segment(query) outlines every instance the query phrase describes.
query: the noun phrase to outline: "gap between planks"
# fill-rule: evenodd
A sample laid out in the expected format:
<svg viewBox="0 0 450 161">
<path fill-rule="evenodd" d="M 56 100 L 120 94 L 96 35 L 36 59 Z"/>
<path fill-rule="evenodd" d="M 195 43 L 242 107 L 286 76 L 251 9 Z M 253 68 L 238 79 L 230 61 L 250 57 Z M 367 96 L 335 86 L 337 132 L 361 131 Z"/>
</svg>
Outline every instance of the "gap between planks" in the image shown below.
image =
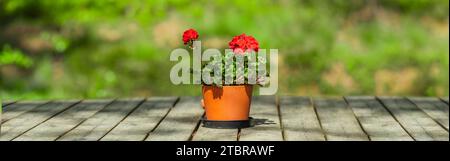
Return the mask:
<svg viewBox="0 0 450 161">
<path fill-rule="evenodd" d="M 9 105 L 16 103 L 18 101 L 6 101 L 2 102 L 1 108 L 2 107 L 3 108 Z"/>
<path fill-rule="evenodd" d="M 282 112 L 286 109 L 282 103 L 283 96 L 275 98 L 275 107 L 277 115 L 278 115 L 279 129 L 281 133 L 281 140 L 292 140 L 287 132 L 288 131 L 287 127 L 289 127 L 287 121 L 285 121 L 288 117 Z M 408 101 L 423 113 L 430 119 L 434 121 L 438 125 L 446 131 L 448 137 L 448 124 L 446 130 L 444 125 L 442 124 L 446 119 L 448 123 L 448 118 L 442 117 L 442 115 L 432 114 L 430 113 L 430 109 L 428 112 L 409 98 L 403 98 Z M 391 107 L 384 104 L 382 100 L 377 97 L 374 97 L 389 114 L 401 127 L 413 140 L 415 138 L 411 135 L 407 129 L 411 131 L 411 127 L 405 128 L 402 123 L 405 123 L 405 118 L 403 115 L 399 118 L 395 117 L 399 115 L 399 114 L 395 112 L 394 113 L 390 111 Z M 363 120 L 362 117 L 358 117 L 357 111 L 352 107 L 345 96 L 344 98 L 345 102 L 352 112 L 356 120 L 365 134 L 371 139 L 373 135 L 371 131 L 367 128 L 366 124 Z M 169 109 L 149 132 L 145 135 L 144 139 L 147 140 L 152 133 L 157 130 L 160 125 L 164 124 L 166 117 L 171 116 L 171 112 L 178 104 L 180 98 L 178 98 Z M 196 123 L 187 140 L 202 140 L 197 137 L 201 136 L 202 130 L 200 117 L 196 121 Z M 17 138 L 23 134 L 28 132 L 33 129 L 45 123 L 64 112 L 72 108 L 76 104 L 74 104 L 51 116 L 50 117 L 27 130 L 23 133 L 14 138 Z M 322 124 L 328 124 L 326 123 L 322 123 L 319 115 L 324 113 L 320 110 L 318 111 L 315 104 L 313 99 L 310 98 L 311 105 L 315 116 L 316 116 L 319 127 L 323 134 L 324 128 Z M 141 106 L 138 105 L 131 111 L 107 132 L 99 139 L 102 139 L 108 135 L 121 124 L 133 113 Z M 26 110 L 19 114 L 15 114 L 16 116 L 9 119 L 3 122 L 8 122 L 12 120 L 17 117 L 23 118 L 22 114 L 23 115 L 28 115 L 27 113 L 43 105 L 41 104 Z M 241 134 L 244 131 L 244 138 L 246 129 L 235 129 L 232 136 L 233 140 L 240 140 Z M 442 104 L 446 104 L 447 110 L 448 112 L 448 103 L 444 101 L 444 98 L 436 98 Z M 327 135 L 323 135 L 324 139 L 325 141 L 327 139 Z M 7 106 L 8 108 L 16 104 L 11 104 Z M 88 119 L 86 119 L 81 123 L 76 126 L 78 126 Z M 206 132 L 207 135 L 212 133 Z M 199 107 L 198 103 L 195 107 Z M 19 101 L 16 105 L 21 103 Z M 43 104 L 50 104 L 47 102 Z M 440 118 L 442 121 L 438 121 Z M 77 104 L 81 102 L 75 103 Z"/>
<path fill-rule="evenodd" d="M 368 137 L 369 141 L 373 140 L 372 139 L 365 129 L 361 123 L 361 121 L 356 115 L 354 109 L 350 107 L 349 102 L 344 98 L 346 97 L 342 97 L 342 100 L 343 98 L 348 108 L 350 109 L 358 123 L 358 124 L 366 136 Z"/>
<path fill-rule="evenodd" d="M 352 110 L 359 122 L 361 126 L 364 130 L 371 140 L 378 141 L 413 141 L 413 139 L 405 130 L 399 123 L 398 121 L 393 118 L 393 114 L 392 116 L 375 97 L 371 96 L 352 96 L 348 97 L 343 97 L 349 106 Z"/>
<path fill-rule="evenodd" d="M 376 97 L 383 105 L 397 120 L 402 126 L 415 140 L 422 141 L 449 141 L 449 134 L 442 126 L 437 123 L 423 111 L 410 101 L 406 98 L 402 97 Z"/>
<path fill-rule="evenodd" d="M 314 105 L 316 109 L 317 115 L 319 119 L 326 136 L 326 140 L 337 141 L 343 141 L 347 140 L 356 141 L 368 141 L 370 140 L 368 136 L 362 128 L 355 115 L 343 98 L 331 97 L 324 98 L 317 98 L 313 99 Z"/>
<path fill-rule="evenodd" d="M 187 141 L 192 138 L 194 132 L 198 126 L 199 121 L 203 114 L 203 110 L 200 106 L 200 97 L 181 97 L 179 101 L 161 122 L 156 128 L 153 132 L 149 133 L 148 137 L 144 140 L 149 141 Z"/>
<path fill-rule="evenodd" d="M 311 100 L 312 99 L 308 97 L 286 96 L 281 96 L 279 99 L 279 110 L 280 122 L 284 136 L 283 140 L 290 141 L 325 141 L 326 139 L 315 109 Z"/>
<path fill-rule="evenodd" d="M 27 132 L 35 127 L 36 127 L 48 120 L 70 108 L 82 101 L 77 101 L 56 101 L 49 104 L 45 106 L 40 106 L 26 112 L 17 117 L 2 124 L 2 133 L 0 136 L 0 140 L 12 140 Z"/>
<path fill-rule="evenodd" d="M 283 139 L 279 116 L 275 98 L 275 96 L 257 96 L 253 98 L 250 111 L 250 116 L 254 118 L 255 126 L 250 128 L 244 128 L 240 130 L 239 137 L 239 141 L 282 141 Z"/>
<path fill-rule="evenodd" d="M 14 140 L 19 137 L 38 126 L 42 124 L 56 116 L 64 112 L 73 107 L 82 102 L 82 100 L 79 100 L 79 101 L 72 104 L 68 106 L 62 110 L 56 113 L 48 118 L 41 122 L 29 129 L 19 135 L 12 139 L 13 140 Z"/>
<path fill-rule="evenodd" d="M 324 137 L 325 141 L 326 141 L 330 140 L 328 139 L 326 133 L 325 135 L 325 131 L 322 125 L 322 123 L 319 117 L 318 118 L 318 113 L 316 108 L 316 104 L 315 106 L 312 96 L 311 98 L 310 96 L 309 101 L 314 110 L 314 113 L 318 121 L 321 131 L 321 132 Z"/>
<path fill-rule="evenodd" d="M 277 95 L 275 95 L 275 102 L 277 109 L 278 116 L 280 125 L 279 124 L 281 131 L 281 133 L 283 141 L 286 141 L 284 130 L 283 122 L 282 117 L 281 111 L 280 108 L 280 97 Z"/>
<path fill-rule="evenodd" d="M 445 103 L 448 105 L 449 105 L 449 97 L 442 97 L 438 98 L 440 99 Z"/>
<path fill-rule="evenodd" d="M 449 130 L 449 110 L 448 106 L 449 105 L 444 102 L 442 102 L 439 98 L 427 97 L 408 97 L 410 98 L 406 98 L 417 107 L 419 108 L 437 123 L 448 132 Z"/>
<path fill-rule="evenodd" d="M 5 123 L 10 120 L 15 118 L 29 111 L 39 107 L 39 106 L 43 106 L 48 104 L 52 102 L 50 101 L 20 101 L 22 102 L 17 102 L 13 104 L 9 104 L 9 105 L 3 108 L 2 120 L 0 121 L 1 123 Z"/>
<path fill-rule="evenodd" d="M 144 103 L 147 101 L 147 98 L 146 98 L 144 99 L 140 102 L 133 108 L 132 108 L 130 112 L 126 113 L 126 115 L 121 119 L 120 120 L 117 124 L 114 125 L 111 129 L 107 130 L 107 132 L 97 140 L 99 141 L 101 140 L 114 129 L 120 124 L 128 117 L 137 109 Z"/>
<path fill-rule="evenodd" d="M 156 129 L 167 116 L 175 106 L 180 100 L 180 97 L 177 97 L 176 101 L 174 102 L 167 112 L 163 117 L 164 118 L 161 118 L 154 128 L 148 133 L 146 135 L 143 141 L 145 141 L 148 137 L 150 134 L 151 133 Z"/>
<path fill-rule="evenodd" d="M 169 112 L 177 100 L 177 97 L 151 97 L 153 98 L 148 98 L 145 102 L 141 104 L 133 111 L 127 116 L 100 140 L 103 141 L 141 141 L 145 140 L 149 133 L 150 133 L 156 128 Z"/>
<path fill-rule="evenodd" d="M 122 120 L 141 104 L 146 99 L 138 98 L 134 99 L 120 99 L 115 101 L 90 117 L 76 127 L 72 129 L 56 140 L 73 141 L 95 141 L 100 139 L 112 129 L 117 126 L 118 123 Z"/>
<path fill-rule="evenodd" d="M 32 129 L 13 140 L 29 141 L 27 140 L 36 141 L 53 141 L 57 139 L 65 134 L 69 131 L 76 127 L 90 117 L 110 104 L 114 102 L 114 100 L 83 100 L 83 101 L 48 120 L 40 125 Z"/>
</svg>

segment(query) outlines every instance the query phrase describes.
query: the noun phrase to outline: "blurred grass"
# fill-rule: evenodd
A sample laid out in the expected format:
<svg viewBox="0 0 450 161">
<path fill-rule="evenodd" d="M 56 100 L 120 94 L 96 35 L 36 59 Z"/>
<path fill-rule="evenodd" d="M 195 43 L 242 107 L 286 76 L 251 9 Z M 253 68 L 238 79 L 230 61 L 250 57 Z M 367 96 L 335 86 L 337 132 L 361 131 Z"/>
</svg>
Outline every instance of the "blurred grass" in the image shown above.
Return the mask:
<svg viewBox="0 0 450 161">
<path fill-rule="evenodd" d="M 299 1 L 289 0 L 275 1 L 265 0 L 257 1 L 225 0 L 207 1 L 167 0 L 143 1 L 79 0 L 75 1 L 65 0 L 1 0 L 0 5 L 0 46 L 4 46 L 0 54 L 0 91 L 4 99 L 92 98 L 167 95 L 200 95 L 200 87 L 194 85 L 178 86 L 170 84 L 169 71 L 174 63 L 169 61 L 168 57 L 171 50 L 182 46 L 181 35 L 183 30 L 192 27 L 199 31 L 204 48 L 226 48 L 228 42 L 233 36 L 245 32 L 259 40 L 261 48 L 278 48 L 281 56 L 279 94 L 312 95 L 415 95 L 438 96 L 448 95 L 449 83 L 449 55 L 448 12 L 449 0 L 337 0 L 325 1 L 303 0 Z M 9 56 L 12 51 L 18 55 L 14 60 Z"/>
</svg>

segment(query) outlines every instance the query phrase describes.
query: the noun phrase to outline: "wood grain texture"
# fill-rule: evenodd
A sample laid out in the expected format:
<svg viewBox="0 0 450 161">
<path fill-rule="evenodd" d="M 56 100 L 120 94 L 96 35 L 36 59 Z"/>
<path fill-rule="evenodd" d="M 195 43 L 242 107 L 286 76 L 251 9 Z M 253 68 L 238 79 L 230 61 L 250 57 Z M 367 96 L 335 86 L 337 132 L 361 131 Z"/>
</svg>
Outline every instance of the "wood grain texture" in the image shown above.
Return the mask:
<svg viewBox="0 0 450 161">
<path fill-rule="evenodd" d="M 387 140 L 437 140 L 448 141 L 449 111 L 448 98 L 412 97 L 408 98 L 400 97 L 370 97 L 320 98 L 310 100 L 306 97 L 284 96 L 279 98 L 279 108 L 277 108 L 277 102 L 274 96 L 257 96 L 252 100 L 251 115 L 254 119 L 255 127 L 240 129 L 212 129 L 202 127 L 199 123 L 204 111 L 200 106 L 200 97 L 183 97 L 178 100 L 173 97 L 158 97 L 145 99 L 123 99 L 114 101 L 106 100 L 90 100 L 81 102 L 77 100 L 61 101 L 20 101 L 3 107 L 2 122 L 0 134 L 0 140 L 89 140 L 180 140 L 211 141 L 234 140 L 243 141 L 252 140 L 256 141 L 265 140 Z"/>
<path fill-rule="evenodd" d="M 22 114 L 32 110 L 39 106 L 44 105 L 50 101 L 21 101 L 23 102 L 18 102 L 14 104 L 11 104 L 3 108 L 3 113 L 1 122 L 5 122 L 18 116 Z"/>
<path fill-rule="evenodd" d="M 164 117 L 170 109 L 174 104 L 177 99 L 176 97 L 154 97 L 147 100 L 141 105 L 132 113 L 116 127 L 104 137 L 100 140 L 105 141 L 143 141 L 150 131 L 151 132 Z"/>
<path fill-rule="evenodd" d="M 371 140 L 376 141 L 414 141 L 408 134 L 401 126 L 393 117 L 383 106 L 375 97 L 367 96 L 369 97 L 347 97 L 345 98 L 349 105 L 352 109 L 355 115 L 361 124 L 363 128 Z"/>
<path fill-rule="evenodd" d="M 69 141 L 95 141 L 101 139 L 105 135 L 112 129 L 130 113 L 141 103 L 145 100 L 143 99 L 120 99 L 122 100 L 117 100 L 105 107 L 94 115 L 89 118 L 75 128 L 70 131 L 58 139 L 56 140 Z"/>
<path fill-rule="evenodd" d="M 4 141 L 13 139 L 21 135 L 31 129 L 46 121 L 51 118 L 75 104 L 80 101 L 55 101 L 57 102 L 52 102 L 43 106 L 39 106 L 21 115 L 2 124 L 2 130 L 0 136 L 0 140 Z"/>
<path fill-rule="evenodd" d="M 278 111 L 276 103 L 275 96 L 254 96 L 252 102 L 250 111 L 250 117 L 253 117 L 255 126 L 254 127 L 241 129 L 240 135 L 239 137 L 239 141 L 282 141 L 283 139 L 278 113 Z"/>
<path fill-rule="evenodd" d="M 449 141 L 449 136 L 447 131 L 446 131 L 430 117 L 415 105 L 411 102 L 405 98 L 399 97 L 379 97 L 384 106 L 390 111 L 401 124 L 404 128 L 415 140 L 422 141 L 431 141 L 435 140 L 440 141 Z"/>
<path fill-rule="evenodd" d="M 203 127 L 201 124 L 200 126 L 196 132 L 192 140 L 195 141 L 237 141 L 237 139 L 238 129 L 216 129 Z"/>
<path fill-rule="evenodd" d="M 282 96 L 280 99 L 280 109 L 285 140 L 290 141 L 325 141 L 325 137 L 323 131 L 319 122 L 313 106 L 309 97 L 304 97 Z"/>
<path fill-rule="evenodd" d="M 413 102 L 415 105 L 421 109 L 433 119 L 448 131 L 449 129 L 449 108 L 448 104 L 445 103 L 440 100 L 441 99 L 429 97 L 412 97 L 408 99 Z"/>
<path fill-rule="evenodd" d="M 85 120 L 90 117 L 110 103 L 113 100 L 87 100 L 82 102 L 63 112 L 47 121 L 34 128 L 20 136 L 13 140 L 24 141 L 53 141 Z"/>
<path fill-rule="evenodd" d="M 186 141 L 190 139 L 192 134 L 195 130 L 195 129 L 203 114 L 203 110 L 200 104 L 200 97 L 181 97 L 179 101 L 172 109 L 164 119 L 154 131 L 150 133 L 146 140 L 147 141 Z"/>
<path fill-rule="evenodd" d="M 368 136 L 365 133 L 359 124 L 352 111 L 347 105 L 345 101 L 341 98 L 314 98 L 313 100 L 316 110 L 323 129 L 324 129 L 327 140 L 336 141 L 344 141 L 348 140 L 357 141 L 365 141 L 369 140 Z"/>
</svg>

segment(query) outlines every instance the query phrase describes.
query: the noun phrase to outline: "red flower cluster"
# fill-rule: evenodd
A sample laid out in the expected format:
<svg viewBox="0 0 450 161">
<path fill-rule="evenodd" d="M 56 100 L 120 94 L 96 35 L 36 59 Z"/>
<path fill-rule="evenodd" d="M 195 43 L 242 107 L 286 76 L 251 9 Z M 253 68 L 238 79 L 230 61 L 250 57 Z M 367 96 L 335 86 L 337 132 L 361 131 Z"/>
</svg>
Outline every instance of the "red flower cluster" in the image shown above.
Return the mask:
<svg viewBox="0 0 450 161">
<path fill-rule="evenodd" d="M 245 33 L 242 34 L 234 37 L 229 43 L 229 48 L 233 50 L 234 53 L 238 54 L 242 54 L 248 51 L 248 50 L 258 52 L 259 48 L 259 44 L 257 40 L 254 37 L 246 35 Z M 197 40 L 199 36 L 197 31 L 193 29 L 189 29 L 183 32 L 183 39 L 184 45 L 188 45 L 192 50 L 193 47 L 193 41 Z"/>
<path fill-rule="evenodd" d="M 229 47 L 236 53 L 241 54 L 247 51 L 248 50 L 252 50 L 256 52 L 258 52 L 259 48 L 259 44 L 255 38 L 251 36 L 248 36 L 244 34 L 240 34 L 242 35 L 235 36 L 229 43 Z"/>
<path fill-rule="evenodd" d="M 198 39 L 199 35 L 198 36 L 198 32 L 193 29 L 190 29 L 186 30 L 183 34 L 183 41 L 185 45 L 189 44 L 191 45 L 194 40 Z"/>
</svg>

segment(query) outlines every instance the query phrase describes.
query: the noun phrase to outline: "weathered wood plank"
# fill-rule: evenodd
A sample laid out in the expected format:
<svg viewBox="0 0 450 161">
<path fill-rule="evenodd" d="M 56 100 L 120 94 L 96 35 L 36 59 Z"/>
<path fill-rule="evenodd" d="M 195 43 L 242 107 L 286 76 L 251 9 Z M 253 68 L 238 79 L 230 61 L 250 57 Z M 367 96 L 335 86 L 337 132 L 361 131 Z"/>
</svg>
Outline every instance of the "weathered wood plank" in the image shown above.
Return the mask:
<svg viewBox="0 0 450 161">
<path fill-rule="evenodd" d="M 31 110 L 32 110 L 39 106 L 44 105 L 49 102 L 47 101 L 21 101 L 23 102 L 18 102 L 14 104 L 11 104 L 3 108 L 3 113 L 1 122 L 3 122 L 3 123 Z"/>
<path fill-rule="evenodd" d="M 124 99 L 120 100 L 117 100 L 105 107 L 94 115 L 86 120 L 75 128 L 70 131 L 56 140 L 71 141 L 96 141 L 100 139 L 104 136 L 111 130 L 139 105 L 141 103 L 145 100 L 143 99 Z"/>
<path fill-rule="evenodd" d="M 278 113 L 275 97 L 273 96 L 255 96 L 252 101 L 250 116 L 253 117 L 256 124 L 254 127 L 241 129 L 240 135 L 239 137 L 239 141 L 282 141 L 283 139 Z"/>
<path fill-rule="evenodd" d="M 186 141 L 190 139 L 192 134 L 201 118 L 203 113 L 203 110 L 200 105 L 200 97 L 181 97 L 179 101 L 171 110 L 168 114 L 155 130 L 149 134 L 145 141 Z"/>
<path fill-rule="evenodd" d="M 195 141 L 237 141 L 237 139 L 238 129 L 216 129 L 203 127 L 201 124 L 199 128 L 197 131 L 194 136 L 192 140 Z"/>
<path fill-rule="evenodd" d="M 442 97 L 441 99 L 446 103 L 447 103 L 448 106 L 449 104 L 449 97 Z"/>
<path fill-rule="evenodd" d="M 237 141 L 238 129 L 221 129 L 207 128 L 205 127 L 201 124 L 193 136 L 192 140 L 195 141 Z"/>
<path fill-rule="evenodd" d="M 446 131 L 440 126 L 432 119 L 414 104 L 405 98 L 397 97 L 379 97 L 379 98 L 386 108 L 391 112 L 404 128 L 415 140 L 422 141 L 444 140 L 447 141 L 449 140 L 449 136 L 447 131 Z"/>
<path fill-rule="evenodd" d="M 313 106 L 309 97 L 304 97 L 282 96 L 280 99 L 280 110 L 284 135 L 285 140 L 290 141 L 325 141 L 325 137 L 322 129 L 319 122 Z"/>
<path fill-rule="evenodd" d="M 43 123 L 20 136 L 13 140 L 22 141 L 51 141 L 55 140 L 62 135 L 79 124 L 86 119 L 90 117 L 110 103 L 113 100 L 86 100 L 61 113 L 58 115 Z"/>
<path fill-rule="evenodd" d="M 366 141 L 370 139 L 368 137 L 360 126 L 357 119 L 355 117 L 352 110 L 347 105 L 345 101 L 341 98 L 314 98 L 314 107 L 316 108 L 319 119 L 323 129 L 324 129 L 327 140 L 338 141 L 350 140 L 359 141 Z"/>
<path fill-rule="evenodd" d="M 201 124 L 193 136 L 192 141 L 237 141 L 238 129 L 218 129 L 202 127 L 204 126 Z"/>
<path fill-rule="evenodd" d="M 21 135 L 31 129 L 35 127 L 53 117 L 63 111 L 69 108 L 80 101 L 58 101 L 56 102 L 52 102 L 43 106 L 39 106 L 21 115 L 2 124 L 2 129 L 0 137 L 0 140 L 4 141 L 11 140 Z"/>
<path fill-rule="evenodd" d="M 449 129 L 449 109 L 448 104 L 447 104 L 443 102 L 438 98 L 424 97 L 412 97 L 408 99 L 413 102 L 415 105 L 421 109 L 433 119 L 437 122 L 448 131 Z"/>
<path fill-rule="evenodd" d="M 5 107 L 11 104 L 16 103 L 16 101 L 3 101 L 1 106 L 4 107 Z"/>
<path fill-rule="evenodd" d="M 167 113 L 174 104 L 177 99 L 176 97 L 156 97 L 154 98 L 150 98 L 145 102 L 141 105 L 115 128 L 104 137 L 100 140 L 105 141 L 143 141 L 150 131 L 154 129 Z"/>
<path fill-rule="evenodd" d="M 371 140 L 376 141 L 414 141 L 408 134 L 401 126 L 376 98 L 371 96 L 369 97 L 345 97 L 346 100 L 351 108 L 352 108 L 355 115 L 361 124 L 365 131 L 369 136 Z"/>
</svg>

